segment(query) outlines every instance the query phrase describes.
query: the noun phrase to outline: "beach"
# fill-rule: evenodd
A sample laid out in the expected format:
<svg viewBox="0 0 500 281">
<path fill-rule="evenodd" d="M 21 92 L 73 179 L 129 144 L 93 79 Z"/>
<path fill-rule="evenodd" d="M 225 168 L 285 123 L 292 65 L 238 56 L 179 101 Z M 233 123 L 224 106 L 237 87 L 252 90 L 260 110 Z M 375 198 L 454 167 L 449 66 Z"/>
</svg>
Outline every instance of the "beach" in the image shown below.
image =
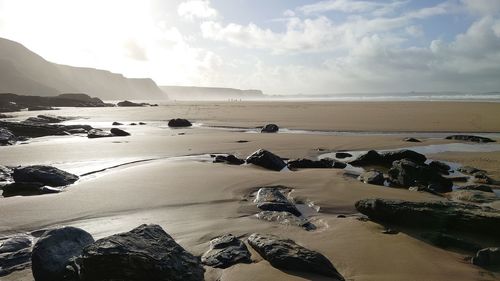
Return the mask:
<svg viewBox="0 0 500 281">
<path fill-rule="evenodd" d="M 12 113 L 12 120 L 23 120 L 43 113 L 77 118 L 64 123 L 71 124 L 87 124 L 97 128 L 110 129 L 113 122 L 124 123 L 119 128 L 129 132 L 131 136 L 91 139 L 78 135 L 35 138 L 10 146 L 0 147 L 2 165 L 11 166 L 45 164 L 82 176 L 78 181 L 57 194 L 0 198 L 0 237 L 58 226 L 77 226 L 100 238 L 127 231 L 143 223 L 158 224 L 189 252 L 201 256 L 207 249 L 212 238 L 229 233 L 244 239 L 253 233 L 268 233 L 292 239 L 301 245 L 324 254 L 347 280 L 365 281 L 411 280 L 499 280 L 500 273 L 473 265 L 465 259 L 470 253 L 437 247 L 402 229 L 395 235 L 383 234 L 384 226 L 374 221 L 362 219 L 354 204 L 359 200 L 370 198 L 400 199 L 417 202 L 447 200 L 426 192 L 411 192 L 406 189 L 365 184 L 349 176 L 341 169 L 304 169 L 276 172 L 248 164 L 236 166 L 212 162 L 211 154 L 232 154 L 243 159 L 258 149 L 265 149 L 286 159 L 307 158 L 316 159 L 323 154 L 342 151 L 391 150 L 435 145 L 436 153 L 425 154 L 426 158 L 472 166 L 486 171 L 491 178 L 500 180 L 500 149 L 497 144 L 467 144 L 466 151 L 445 151 L 448 146 L 461 141 L 444 139 L 449 134 L 474 134 L 500 140 L 499 103 L 449 102 L 168 102 L 157 107 L 64 108 L 55 111 L 25 111 Z M 254 215 L 260 211 L 249 198 L 260 187 L 278 185 L 290 187 L 295 201 L 307 202 L 312 211 L 308 218 L 317 227 L 315 231 L 259 220 Z M 252 264 L 236 264 L 226 269 L 205 268 L 205 280 L 330 280 L 318 275 L 277 269 L 252 250 Z M 6 281 L 33 281 L 30 270 L 21 270 L 0 278 Z M 166 123 L 173 118 L 185 118 L 194 123 L 191 128 L 169 128 Z M 272 122 L 281 126 L 278 134 L 263 134 L 258 127 Z M 422 142 L 414 143 L 402 141 L 407 137 L 416 137 Z M 499 200 L 487 205 L 500 210 Z M 128 125 L 133 122 L 146 125 Z"/>
</svg>

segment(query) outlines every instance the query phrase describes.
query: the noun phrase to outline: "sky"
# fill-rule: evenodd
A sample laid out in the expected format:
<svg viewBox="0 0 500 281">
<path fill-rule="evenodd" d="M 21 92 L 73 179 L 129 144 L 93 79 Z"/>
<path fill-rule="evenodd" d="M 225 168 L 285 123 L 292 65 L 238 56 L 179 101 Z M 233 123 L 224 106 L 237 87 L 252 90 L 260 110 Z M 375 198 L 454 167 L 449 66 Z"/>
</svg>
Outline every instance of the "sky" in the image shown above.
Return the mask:
<svg viewBox="0 0 500 281">
<path fill-rule="evenodd" d="M 128 77 L 150 77 L 160 85 L 220 86 L 247 89 L 261 89 L 267 94 L 387 93 L 416 91 L 433 92 L 445 91 L 476 92 L 500 91 L 500 0 L 389 0 L 385 1 L 345 0 L 155 0 L 0 0 L 0 36 L 19 42 L 48 60 L 56 63 L 104 69 L 123 74 Z"/>
</svg>

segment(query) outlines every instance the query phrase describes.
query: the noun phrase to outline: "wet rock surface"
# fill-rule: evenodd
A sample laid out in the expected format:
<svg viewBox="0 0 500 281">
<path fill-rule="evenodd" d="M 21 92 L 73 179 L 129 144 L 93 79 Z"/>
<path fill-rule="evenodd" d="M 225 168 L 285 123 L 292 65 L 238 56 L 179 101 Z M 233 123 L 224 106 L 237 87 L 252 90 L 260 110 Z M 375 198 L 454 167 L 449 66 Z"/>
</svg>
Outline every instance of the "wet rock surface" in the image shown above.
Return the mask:
<svg viewBox="0 0 500 281">
<path fill-rule="evenodd" d="M 384 185 L 385 179 L 383 173 L 379 172 L 381 171 L 374 170 L 370 170 L 365 172 L 360 175 L 359 174 L 358 180 L 367 184 L 380 185 Z"/>
<path fill-rule="evenodd" d="M 29 166 L 15 168 L 12 174 L 13 178 L 16 183 L 20 182 L 27 183 L 25 182 L 34 183 L 40 183 L 47 186 L 56 187 L 65 186 L 73 183 L 79 179 L 79 177 L 75 175 L 51 166 L 37 165 Z"/>
<path fill-rule="evenodd" d="M 261 149 L 257 151 L 248 156 L 246 160 L 247 163 L 256 165 L 267 169 L 276 171 L 280 171 L 287 166 L 285 162 L 278 156 L 266 150 L 262 149 Z"/>
<path fill-rule="evenodd" d="M 0 146 L 4 146 L 11 145 L 15 144 L 17 140 L 16 136 L 9 130 L 5 128 L 1 128 L 0 126 Z"/>
<path fill-rule="evenodd" d="M 414 162 L 419 163 L 423 163 L 427 160 L 424 155 L 411 150 L 404 149 L 402 150 L 379 153 L 375 150 L 371 150 L 364 154 L 359 156 L 358 158 L 348 163 L 354 166 L 366 166 L 370 165 L 383 166 L 390 166 L 395 161 L 404 159 L 408 159 Z"/>
<path fill-rule="evenodd" d="M 391 183 L 397 186 L 407 187 L 423 185 L 429 189 L 439 193 L 450 192 L 452 189 L 453 184 L 451 180 L 444 178 L 441 174 L 424 163 L 418 163 L 407 159 L 394 161 L 393 165 L 388 172 Z"/>
<path fill-rule="evenodd" d="M 448 136 L 444 139 L 451 140 L 456 140 L 472 142 L 483 143 L 495 142 L 496 141 L 489 138 L 471 135 L 450 135 L 452 136 Z"/>
<path fill-rule="evenodd" d="M 93 138 L 97 138 L 112 137 L 114 136 L 111 132 L 102 130 L 100 129 L 93 129 L 89 131 L 87 137 L 92 139 Z"/>
<path fill-rule="evenodd" d="M 231 234 L 227 234 L 220 237 L 215 238 L 210 241 L 210 249 L 202 255 L 201 260 L 203 264 L 213 267 L 220 268 L 227 268 L 235 264 L 240 263 L 251 263 L 251 255 L 246 246 L 241 240 Z"/>
<path fill-rule="evenodd" d="M 298 217 L 288 212 L 268 211 L 262 211 L 255 215 L 258 219 L 271 222 L 275 222 L 283 225 L 292 226 L 302 227 L 306 230 L 314 230 L 317 228 L 310 222 L 304 218 Z"/>
<path fill-rule="evenodd" d="M 248 239 L 248 244 L 273 266 L 277 268 L 295 271 L 309 272 L 330 277 L 334 280 L 345 280 L 335 268 L 329 260 L 323 255 L 315 251 L 310 250 L 297 244 L 293 240 L 287 239 L 283 239 L 274 235 L 253 233 Z"/>
<path fill-rule="evenodd" d="M 111 134 L 115 136 L 130 136 L 130 133 L 127 132 L 123 130 L 116 128 L 112 128 L 110 131 Z"/>
<path fill-rule="evenodd" d="M 35 117 L 30 117 L 25 120 L 24 122 L 33 123 L 59 123 L 68 120 L 72 119 L 73 118 L 59 116 L 51 115 L 39 115 Z"/>
<path fill-rule="evenodd" d="M 200 281 L 204 279 L 204 269 L 199 259 L 190 254 L 158 225 L 142 225 L 130 231 L 110 236 L 99 240 L 85 248 L 80 259 L 80 277 L 82 281 L 126 280 L 193 281 Z"/>
<path fill-rule="evenodd" d="M 30 237 L 26 235 L 18 235 L 2 239 L 0 239 L 0 276 L 3 276 L 12 273 L 13 271 L 20 270 L 27 268 L 31 265 L 31 251 L 32 241 Z"/>
<path fill-rule="evenodd" d="M 322 168 L 327 168 L 325 169 L 333 168 L 334 160 L 330 159 L 326 159 L 314 160 L 301 158 L 301 159 L 290 160 L 287 164 L 288 168 L 293 169 L 315 168 L 319 169 Z"/>
<path fill-rule="evenodd" d="M 213 163 L 223 163 L 231 165 L 241 165 L 245 163 L 245 160 L 237 158 L 236 156 L 229 154 L 231 155 L 224 156 L 226 155 L 218 155 L 214 157 Z"/>
<path fill-rule="evenodd" d="M 191 127 L 192 125 L 192 124 L 189 120 L 180 118 L 175 118 L 177 119 L 173 119 L 169 120 L 168 125 L 170 127 Z"/>
<path fill-rule="evenodd" d="M 279 131 L 279 126 L 275 124 L 267 124 L 261 129 L 261 133 L 275 133 Z"/>
<path fill-rule="evenodd" d="M 73 280 L 74 272 L 68 269 L 67 266 L 71 265 L 74 259 L 82 253 L 83 248 L 95 242 L 91 235 L 82 229 L 71 227 L 63 227 L 45 232 L 36 243 L 33 249 L 31 260 L 33 275 L 36 281 L 60 281 Z"/>
<path fill-rule="evenodd" d="M 342 159 L 352 157 L 352 154 L 345 152 L 337 152 L 336 154 L 335 152 L 335 157 L 339 159 Z"/>
<path fill-rule="evenodd" d="M 278 186 L 274 187 L 264 187 L 259 189 L 255 198 L 254 203 L 256 203 L 258 208 L 262 210 L 267 211 L 287 212 L 292 214 L 297 217 L 301 216 L 300 211 L 296 208 L 294 204 L 288 200 L 288 199 L 284 194 L 285 190 Z"/>
<path fill-rule="evenodd" d="M 30 196 L 48 194 L 58 193 L 62 191 L 62 188 L 58 188 L 46 186 L 42 183 L 36 182 L 17 182 L 13 183 L 10 183 L 0 187 L 2 190 L 2 197 L 23 196 Z"/>
<path fill-rule="evenodd" d="M 479 266 L 500 266 L 500 248 L 498 247 L 489 247 L 491 248 L 486 248 L 479 250 L 473 258 L 472 263 Z"/>
</svg>

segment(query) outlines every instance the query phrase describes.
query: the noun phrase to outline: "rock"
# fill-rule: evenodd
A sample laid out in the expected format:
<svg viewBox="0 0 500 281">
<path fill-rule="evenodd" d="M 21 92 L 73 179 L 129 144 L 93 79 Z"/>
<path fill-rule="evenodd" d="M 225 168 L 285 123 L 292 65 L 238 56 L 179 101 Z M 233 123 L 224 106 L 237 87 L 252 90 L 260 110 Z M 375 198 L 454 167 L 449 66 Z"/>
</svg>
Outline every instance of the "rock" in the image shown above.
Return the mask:
<svg viewBox="0 0 500 281">
<path fill-rule="evenodd" d="M 496 247 L 492 247 L 490 248 L 486 248 L 479 250 L 473 258 L 472 263 L 479 266 L 499 266 L 500 264 L 500 248 Z"/>
<path fill-rule="evenodd" d="M 81 270 L 81 281 L 133 280 L 184 281 L 199 281 L 204 280 L 204 269 L 199 260 L 183 248 L 158 225 L 142 225 L 130 231 L 110 236 L 99 240 L 84 249 L 80 260 Z"/>
<path fill-rule="evenodd" d="M 63 94 L 56 96 L 45 97 L 39 96 L 34 96 L 10 94 L 0 94 L 0 111 L 6 112 L 7 111 L 18 111 L 27 108 L 31 110 L 45 110 L 54 109 L 51 107 L 101 107 L 114 106 L 114 105 L 105 103 L 98 98 L 92 98 L 85 94 Z"/>
<path fill-rule="evenodd" d="M 239 140 L 235 142 L 239 143 L 247 143 L 250 141 L 246 140 Z"/>
<path fill-rule="evenodd" d="M 383 173 L 380 172 L 376 170 L 371 170 L 361 174 L 358 178 L 358 180 L 368 184 L 379 185 L 384 185 L 385 178 L 384 177 Z"/>
<path fill-rule="evenodd" d="M 16 136 L 9 130 L 5 128 L 0 128 L 0 146 L 4 146 L 11 145 L 15 144 L 17 140 Z"/>
<path fill-rule="evenodd" d="M 263 187 L 258 190 L 254 203 L 256 203 L 258 208 L 265 211 L 269 211 L 288 212 L 296 216 L 301 216 L 300 211 L 296 208 L 294 204 L 288 200 L 286 196 L 282 192 L 283 188 L 279 186 L 273 186 L 271 187 Z"/>
<path fill-rule="evenodd" d="M 389 228 L 386 229 L 380 232 L 383 234 L 395 235 L 399 233 L 399 231 Z"/>
<path fill-rule="evenodd" d="M 129 125 L 134 126 L 138 125 L 135 123 L 130 123 Z"/>
<path fill-rule="evenodd" d="M 273 235 L 260 234 L 254 233 L 248 239 L 248 244 L 273 266 L 277 268 L 288 270 L 307 272 L 318 274 L 330 277 L 334 280 L 344 280 L 344 279 L 327 258 L 321 254 L 303 247 L 297 244 L 293 240 L 287 239 L 282 239 Z"/>
<path fill-rule="evenodd" d="M 352 154 L 345 152 L 337 152 L 335 155 L 336 158 L 341 159 L 352 157 Z"/>
<path fill-rule="evenodd" d="M 445 163 L 438 161 L 432 161 L 428 164 L 429 166 L 429 167 L 436 170 L 440 173 L 446 175 L 448 175 L 451 168 L 450 166 Z"/>
<path fill-rule="evenodd" d="M 117 106 L 122 107 L 140 107 L 150 105 L 146 103 L 136 103 L 126 100 L 125 101 L 119 102 L 118 101 Z"/>
<path fill-rule="evenodd" d="M 468 166 L 462 166 L 457 169 L 458 171 L 463 173 L 466 174 L 472 175 L 479 172 L 482 173 L 486 173 L 486 171 L 478 169 L 474 167 Z"/>
<path fill-rule="evenodd" d="M 395 161 L 404 159 L 408 159 L 414 162 L 419 163 L 423 163 L 426 161 L 426 157 L 421 154 L 411 150 L 404 149 L 404 150 L 393 151 L 387 152 L 380 154 L 376 151 L 372 150 L 369 151 L 365 154 L 361 155 L 355 160 L 350 162 L 351 165 L 356 166 L 366 166 L 370 165 L 385 166 L 389 166 Z"/>
<path fill-rule="evenodd" d="M 427 233 L 423 233 L 422 236 L 426 240 L 436 246 L 446 249 L 450 248 L 459 249 L 463 250 L 468 251 L 476 252 L 481 247 L 475 243 L 446 233 L 436 232 L 429 232 Z"/>
<path fill-rule="evenodd" d="M 210 249 L 202 255 L 201 259 L 202 263 L 208 266 L 219 268 L 227 268 L 235 264 L 242 263 L 251 263 L 251 255 L 246 246 L 241 240 L 231 234 L 227 234 L 220 237 L 215 238 L 210 241 Z"/>
<path fill-rule="evenodd" d="M 12 169 L 9 168 L 5 166 L 0 165 L 0 182 L 9 182 L 13 180 L 12 177 Z"/>
<path fill-rule="evenodd" d="M 236 156 L 230 154 L 230 155 L 225 156 L 223 155 L 217 155 L 213 161 L 215 163 L 225 163 L 231 165 L 241 165 L 245 163 L 245 160 L 237 158 Z"/>
<path fill-rule="evenodd" d="M 247 163 L 256 165 L 270 170 L 279 171 L 286 167 L 286 163 L 278 156 L 268 151 L 263 149 L 260 149 L 247 157 L 246 161 Z"/>
<path fill-rule="evenodd" d="M 497 181 L 486 175 L 486 173 L 481 172 L 477 172 L 473 174 L 472 182 L 479 184 L 497 184 Z"/>
<path fill-rule="evenodd" d="M 261 130 L 261 133 L 275 133 L 279 131 L 279 129 L 278 125 L 274 124 L 269 124 L 265 125 Z"/>
<path fill-rule="evenodd" d="M 293 169 L 314 168 L 333 168 L 333 162 L 335 162 L 331 159 L 309 160 L 311 159 L 296 159 L 288 162 L 288 168 Z"/>
<path fill-rule="evenodd" d="M 57 110 L 59 109 L 49 106 L 30 106 L 29 108 L 28 106 L 28 111 L 38 111 L 53 110 Z"/>
<path fill-rule="evenodd" d="M 57 135 L 66 135 L 65 126 L 54 124 L 33 123 L 15 122 L 0 121 L 0 126 L 7 129 L 17 136 L 35 137 L 39 137 Z"/>
<path fill-rule="evenodd" d="M 118 122 L 117 123 L 116 121 L 112 123 L 113 126 L 117 126 L 124 125 L 122 123 Z"/>
<path fill-rule="evenodd" d="M 10 237 L 4 240 L 0 240 L 0 254 L 19 251 L 19 250 L 31 247 L 32 242 L 29 236 L 25 235 L 18 235 L 20 236 L 16 236 Z"/>
<path fill-rule="evenodd" d="M 418 185 L 423 185 L 436 192 L 451 192 L 453 184 L 452 181 L 443 177 L 437 172 L 424 163 L 416 163 L 407 159 L 394 161 L 393 165 L 388 172 L 390 181 L 394 184 L 398 186 L 408 187 Z"/>
<path fill-rule="evenodd" d="M 192 123 L 186 119 L 176 118 L 178 119 L 172 119 L 168 122 L 168 126 L 171 127 L 188 127 L 192 126 Z"/>
<path fill-rule="evenodd" d="M 334 161 L 332 167 L 332 168 L 339 169 L 343 169 L 347 167 L 347 164 L 343 162 L 338 161 Z"/>
<path fill-rule="evenodd" d="M 142 125 L 146 125 L 146 123 L 144 122 L 140 122 L 137 124 Z"/>
<path fill-rule="evenodd" d="M 82 128 L 77 128 L 73 129 L 67 130 L 67 132 L 73 135 L 74 134 L 88 134 L 88 131 Z"/>
<path fill-rule="evenodd" d="M 0 113 L 0 119 L 12 118 L 14 116 L 5 114 Z"/>
<path fill-rule="evenodd" d="M 10 237 L 4 239 L 0 239 L 0 276 L 3 276 L 12 273 L 13 271 L 20 270 L 30 267 L 31 263 L 31 248 L 32 242 L 30 237 L 26 235 L 18 235 Z"/>
<path fill-rule="evenodd" d="M 498 240 L 498 236 L 500 233 L 500 211 L 492 208 L 469 204 L 447 201 L 415 202 L 400 200 L 378 199 L 366 199 L 356 202 L 355 206 L 357 210 L 371 219 L 380 222 L 423 229 L 444 229 L 447 231 L 454 231 L 484 235 Z"/>
<path fill-rule="evenodd" d="M 453 200 L 466 201 L 466 202 L 479 203 L 488 203 L 496 201 L 500 199 L 493 193 L 480 191 L 478 190 L 457 190 L 447 194 L 447 197 Z"/>
<path fill-rule="evenodd" d="M 116 128 L 112 128 L 109 132 L 115 136 L 130 136 L 130 133 L 127 132 L 123 130 Z"/>
<path fill-rule="evenodd" d="M 472 184 L 474 185 L 469 185 L 456 188 L 459 190 L 475 190 L 492 193 L 494 192 L 490 186 L 486 185 L 476 184 Z"/>
<path fill-rule="evenodd" d="M 87 137 L 90 138 L 98 138 L 109 137 L 113 137 L 114 135 L 110 132 L 104 131 L 100 129 L 93 129 L 89 131 Z"/>
<path fill-rule="evenodd" d="M 275 222 L 284 225 L 301 227 L 307 230 L 313 230 L 317 228 L 306 219 L 298 217 L 288 212 L 266 211 L 262 211 L 255 215 L 258 219 L 267 221 L 271 222 Z"/>
<path fill-rule="evenodd" d="M 418 143 L 416 142 L 421 142 L 421 141 L 415 138 L 411 137 L 407 137 L 407 138 L 402 139 L 407 142 L 414 142 Z"/>
<path fill-rule="evenodd" d="M 35 281 L 64 281 L 68 280 L 68 275 L 71 274 L 66 267 L 71 264 L 73 260 L 81 254 L 83 249 L 95 241 L 90 234 L 81 229 L 73 227 L 63 227 L 61 228 L 53 229 L 46 232 L 42 236 L 36 243 L 33 249 L 31 261 L 33 274 Z"/>
<path fill-rule="evenodd" d="M 34 165 L 32 166 L 27 166 L 15 168 L 12 175 L 15 182 L 36 182 L 41 183 L 45 185 L 54 187 L 65 186 L 73 183 L 80 178 L 76 175 L 72 174 L 51 166 Z"/>
<path fill-rule="evenodd" d="M 72 119 L 70 118 L 52 115 L 39 115 L 36 117 L 30 117 L 23 122 L 40 123 L 59 123 L 68 120 Z"/>
<path fill-rule="evenodd" d="M 374 150 L 371 150 L 366 153 L 361 155 L 354 160 L 348 163 L 354 166 L 355 166 L 377 165 L 383 162 L 381 156 L 378 152 Z"/>
<path fill-rule="evenodd" d="M 451 140 L 457 140 L 473 142 L 484 143 L 494 142 L 496 141 L 489 138 L 471 135 L 450 135 L 452 136 L 448 136 L 444 139 Z"/>
<path fill-rule="evenodd" d="M 58 193 L 63 189 L 45 186 L 43 183 L 35 182 L 16 182 L 12 183 L 2 186 L 1 189 L 3 190 L 2 195 L 3 197 L 22 196 L 27 196 L 38 195 Z"/>
</svg>

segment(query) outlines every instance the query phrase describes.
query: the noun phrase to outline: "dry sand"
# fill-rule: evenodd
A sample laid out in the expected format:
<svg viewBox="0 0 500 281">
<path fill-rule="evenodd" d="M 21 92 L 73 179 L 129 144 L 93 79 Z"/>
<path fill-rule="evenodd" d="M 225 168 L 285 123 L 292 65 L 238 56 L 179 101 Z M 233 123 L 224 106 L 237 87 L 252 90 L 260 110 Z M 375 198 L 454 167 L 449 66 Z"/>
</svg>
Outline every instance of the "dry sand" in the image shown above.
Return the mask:
<svg viewBox="0 0 500 281">
<path fill-rule="evenodd" d="M 440 139 L 424 138 L 422 143 L 412 144 L 402 141 L 403 135 L 325 135 L 303 134 L 262 134 L 210 129 L 203 127 L 173 130 L 156 126 L 173 117 L 183 117 L 208 125 L 252 127 L 272 122 L 291 129 L 362 131 L 483 132 L 500 132 L 500 103 L 484 103 L 414 102 L 408 103 L 208 103 L 180 103 L 148 108 L 65 109 L 45 113 L 89 117 L 78 122 L 110 127 L 111 122 L 148 122 L 147 126 L 123 126 L 132 136 L 123 138 L 89 139 L 82 137 L 41 138 L 26 144 L 0 148 L 2 165 L 50 164 L 76 173 L 80 173 L 141 159 L 156 159 L 112 169 L 86 177 L 59 194 L 30 197 L 0 198 L 0 234 L 4 235 L 60 225 L 74 225 L 89 231 L 97 238 L 132 229 L 142 223 L 158 223 L 185 248 L 198 255 L 207 250 L 209 239 L 225 233 L 246 236 L 254 232 L 271 233 L 290 238 L 307 247 L 319 251 L 328 257 L 347 280 L 499 280 L 500 274 L 483 270 L 464 261 L 464 254 L 440 249 L 403 232 L 396 235 L 380 234 L 383 227 L 376 223 L 357 220 L 354 204 L 359 199 L 376 197 L 412 200 L 440 200 L 429 194 L 363 184 L 343 175 L 343 170 L 303 170 L 296 172 L 272 172 L 249 165 L 233 166 L 203 162 L 204 158 L 170 158 L 174 156 L 196 155 L 210 153 L 232 153 L 244 157 L 259 148 L 265 148 L 283 157 L 313 157 L 328 151 L 382 149 L 450 142 Z M 259 221 L 252 216 L 258 211 L 251 203 L 242 199 L 257 187 L 278 184 L 294 187 L 294 198 L 312 201 L 322 209 L 311 218 L 319 230 L 310 231 Z M 239 265 L 223 270 L 207 268 L 206 280 L 328 280 L 323 277 L 275 269 L 254 252 L 254 264 Z M 492 176 L 499 178 L 500 153 L 475 153 L 441 153 L 431 157 L 477 166 L 492 172 Z M 0 280 L 33 280 L 28 269 L 0 278 Z M 14 114 L 21 119 L 41 112 L 22 112 Z M 338 214 L 346 214 L 348 218 L 337 218 Z"/>
</svg>

